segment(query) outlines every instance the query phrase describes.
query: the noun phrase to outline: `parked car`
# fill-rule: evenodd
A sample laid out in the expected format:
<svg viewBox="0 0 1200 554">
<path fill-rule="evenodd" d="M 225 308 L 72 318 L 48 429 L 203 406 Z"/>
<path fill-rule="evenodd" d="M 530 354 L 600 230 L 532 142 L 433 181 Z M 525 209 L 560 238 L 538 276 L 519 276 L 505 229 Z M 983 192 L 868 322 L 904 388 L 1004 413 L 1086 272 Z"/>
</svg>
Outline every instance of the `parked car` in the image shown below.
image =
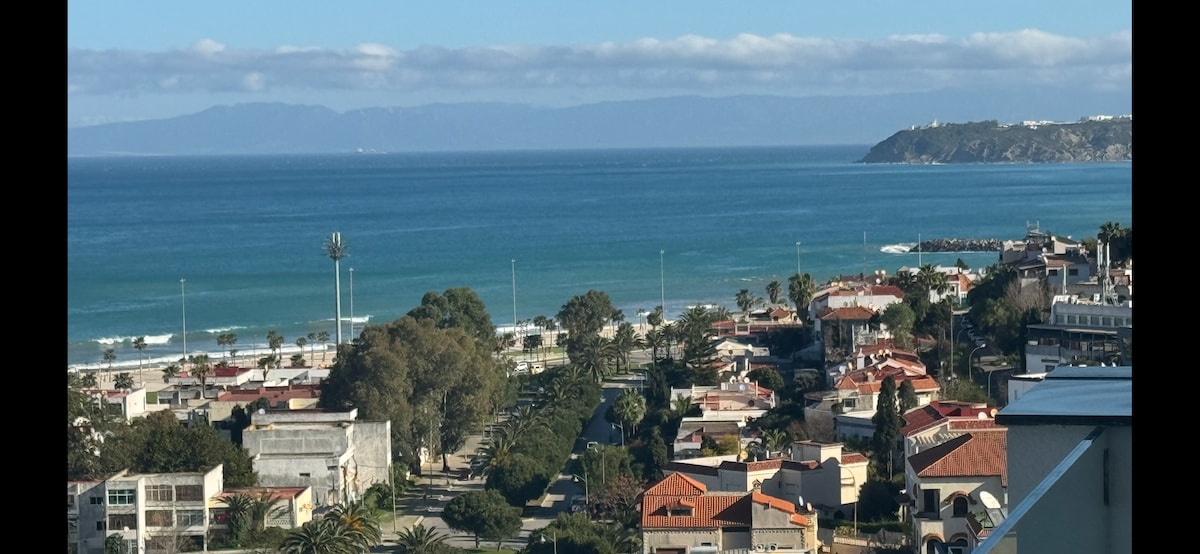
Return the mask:
<svg viewBox="0 0 1200 554">
<path fill-rule="evenodd" d="M 599 444 L 598 442 L 594 441 L 589 441 L 586 445 L 586 449 L 589 450 L 594 450 L 598 448 Z"/>
</svg>

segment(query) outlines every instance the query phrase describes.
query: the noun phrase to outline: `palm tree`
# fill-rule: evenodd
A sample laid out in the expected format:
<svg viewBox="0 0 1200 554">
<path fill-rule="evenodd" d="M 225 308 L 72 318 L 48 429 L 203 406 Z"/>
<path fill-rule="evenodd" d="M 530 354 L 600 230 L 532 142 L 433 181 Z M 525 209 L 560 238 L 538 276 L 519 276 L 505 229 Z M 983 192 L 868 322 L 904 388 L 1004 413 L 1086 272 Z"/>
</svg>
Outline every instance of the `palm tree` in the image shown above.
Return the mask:
<svg viewBox="0 0 1200 554">
<path fill-rule="evenodd" d="M 213 375 L 213 369 L 206 353 L 197 355 L 189 356 L 188 362 L 192 364 L 193 368 L 193 374 L 199 379 L 202 390 L 206 390 L 206 386 L 207 378 Z"/>
<path fill-rule="evenodd" d="M 236 333 L 228 332 L 218 335 L 216 341 L 218 345 L 226 348 L 229 353 L 230 361 L 232 359 L 236 351 L 232 347 L 237 341 Z"/>
<path fill-rule="evenodd" d="M 296 339 L 295 343 L 302 353 L 304 348 L 308 342 L 306 337 L 300 337 Z"/>
<path fill-rule="evenodd" d="M 644 340 L 645 347 L 650 348 L 652 355 L 652 362 L 657 364 L 659 351 L 666 345 L 664 333 L 661 329 L 652 329 L 646 333 Z"/>
<path fill-rule="evenodd" d="M 478 455 L 486 461 L 482 471 L 486 475 L 493 468 L 503 463 L 509 459 L 514 452 L 516 444 L 516 437 L 512 436 L 505 427 L 497 428 L 486 440 L 486 442 L 479 450 Z"/>
<path fill-rule="evenodd" d="M 284 337 L 279 334 L 274 329 L 270 329 L 267 335 L 267 340 L 269 348 L 271 349 L 276 368 L 280 367 L 281 363 L 281 356 L 279 352 L 284 342 Z M 264 381 L 266 377 L 266 375 L 264 371 Z"/>
<path fill-rule="evenodd" d="M 319 336 L 317 332 L 309 332 L 306 337 L 309 346 L 310 352 L 309 358 L 315 362 L 315 357 L 313 354 L 315 345 L 318 341 L 318 336 Z"/>
<path fill-rule="evenodd" d="M 114 348 L 108 348 L 103 351 L 103 360 L 108 364 L 108 368 L 111 372 L 112 366 L 112 362 L 117 359 Z"/>
<path fill-rule="evenodd" d="M 177 364 L 169 364 L 162 370 L 164 383 L 169 383 L 170 379 L 178 377 L 181 371 L 181 367 Z"/>
<path fill-rule="evenodd" d="M 367 552 L 372 547 L 378 545 L 382 542 L 382 535 L 378 515 L 369 508 L 360 502 L 336 505 L 324 515 L 324 519 L 335 521 L 343 528 L 345 536 L 349 538 L 352 545 L 358 548 L 360 552 Z"/>
<path fill-rule="evenodd" d="M 764 447 L 769 451 L 780 452 L 791 442 L 791 437 L 787 432 L 781 429 L 769 429 L 764 433 L 763 438 Z"/>
<path fill-rule="evenodd" d="M 445 541 L 449 539 L 449 535 L 436 532 L 434 528 L 428 528 L 420 523 L 400 532 L 396 541 L 397 545 L 396 554 L 432 554 L 443 550 Z"/>
<path fill-rule="evenodd" d="M 621 322 L 614 335 L 613 342 L 616 348 L 618 368 L 627 371 L 629 356 L 634 350 L 639 350 L 645 348 L 645 343 L 637 333 L 632 324 L 627 322 Z"/>
<path fill-rule="evenodd" d="M 317 335 L 317 341 L 322 344 L 323 349 L 322 358 L 322 363 L 326 362 L 325 361 L 325 357 L 327 350 L 325 343 L 329 341 L 330 339 L 329 333 L 326 331 L 320 331 Z"/>
<path fill-rule="evenodd" d="M 134 384 L 134 380 L 130 373 L 126 372 L 122 372 L 116 376 L 114 383 L 115 389 L 126 390 L 132 389 Z"/>
<path fill-rule="evenodd" d="M 748 314 L 755 303 L 755 296 L 747 289 L 744 288 L 739 290 L 735 297 L 735 301 L 738 307 L 743 313 Z"/>
<path fill-rule="evenodd" d="M 777 304 L 782 289 L 781 284 L 777 281 L 772 281 L 766 285 L 766 291 L 771 304 Z"/>
<path fill-rule="evenodd" d="M 340 345 L 342 341 L 341 330 L 341 326 L 342 320 L 341 315 L 340 292 L 340 259 L 344 258 L 347 254 L 346 250 L 347 246 L 341 237 L 340 232 L 334 232 L 331 236 L 324 244 L 324 249 L 327 256 L 334 262 L 335 270 L 335 303 L 336 307 L 335 312 L 335 345 Z"/>
<path fill-rule="evenodd" d="M 279 550 L 283 554 L 353 554 L 356 550 L 347 534 L 347 530 L 335 520 L 321 518 L 309 521 L 299 528 L 290 532 L 281 545 Z"/>
<path fill-rule="evenodd" d="M 617 359 L 617 348 L 613 342 L 598 335 L 590 335 L 585 338 L 579 355 L 580 359 L 579 366 L 587 372 L 599 384 L 609 373 L 613 361 Z"/>
<path fill-rule="evenodd" d="M 142 368 L 142 362 L 145 357 L 144 353 L 148 346 L 144 336 L 136 337 L 132 342 L 132 346 L 140 353 L 142 357 L 139 361 L 139 372 Z"/>
<path fill-rule="evenodd" d="M 812 278 L 807 272 L 803 274 L 796 274 L 789 278 L 788 293 L 789 299 L 795 304 L 797 313 L 806 324 L 809 321 L 808 308 L 811 301 L 816 292 L 816 285 Z"/>
<path fill-rule="evenodd" d="M 508 419 L 505 424 L 506 431 L 513 437 L 523 437 L 528 433 L 544 427 L 545 424 L 544 419 L 538 411 L 531 405 L 527 404 L 517 408 Z"/>
<path fill-rule="evenodd" d="M 689 396 L 684 396 L 681 393 L 672 400 L 672 410 L 676 413 L 678 417 L 681 417 L 689 411 L 693 404 L 692 398 Z"/>
<path fill-rule="evenodd" d="M 632 435 L 636 434 L 637 425 L 641 422 L 646 412 L 646 405 L 645 398 L 637 389 L 626 388 L 619 394 L 613 406 L 614 415 L 620 420 L 622 433 Z M 626 429 L 630 429 L 630 433 L 624 433 Z"/>
</svg>

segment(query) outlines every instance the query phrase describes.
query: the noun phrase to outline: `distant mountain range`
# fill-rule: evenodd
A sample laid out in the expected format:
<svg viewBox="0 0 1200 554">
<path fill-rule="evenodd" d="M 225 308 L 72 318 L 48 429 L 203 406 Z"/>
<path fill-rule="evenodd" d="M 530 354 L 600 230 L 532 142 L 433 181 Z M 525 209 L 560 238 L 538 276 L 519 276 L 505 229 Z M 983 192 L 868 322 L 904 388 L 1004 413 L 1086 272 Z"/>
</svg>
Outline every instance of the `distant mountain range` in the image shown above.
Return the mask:
<svg viewBox="0 0 1200 554">
<path fill-rule="evenodd" d="M 902 129 L 935 121 L 1020 121 L 1030 119 L 1074 121 L 1088 115 L 1132 113 L 1132 99 L 1128 92 L 1082 94 L 1077 91 L 945 91 L 860 97 L 813 97 L 743 96 L 716 98 L 689 96 L 592 104 L 563 108 L 546 108 L 501 103 L 438 104 L 407 108 L 372 108 L 338 112 L 322 106 L 257 103 L 213 107 L 198 113 L 164 119 L 67 128 L 67 156 L 266 154 L 525 150 L 874 144 Z"/>
<path fill-rule="evenodd" d="M 1022 124 L 1001 124 L 996 121 L 931 125 L 899 132 L 873 147 L 861 161 L 865 163 L 1046 163 L 1112 161 L 1132 161 L 1132 116 L 1100 120 L 1088 120 L 1070 123 L 1029 122 Z"/>
</svg>

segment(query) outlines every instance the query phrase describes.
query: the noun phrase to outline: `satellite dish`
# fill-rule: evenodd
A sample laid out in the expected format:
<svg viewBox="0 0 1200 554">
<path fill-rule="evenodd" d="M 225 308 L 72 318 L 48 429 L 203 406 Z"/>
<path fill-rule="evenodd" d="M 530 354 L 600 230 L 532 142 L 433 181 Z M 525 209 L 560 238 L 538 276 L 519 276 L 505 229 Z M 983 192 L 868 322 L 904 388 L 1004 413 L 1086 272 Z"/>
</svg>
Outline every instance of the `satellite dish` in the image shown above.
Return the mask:
<svg viewBox="0 0 1200 554">
<path fill-rule="evenodd" d="M 257 412 L 259 416 L 260 415 L 264 415 L 265 413 L 265 409 L 263 408 L 259 408 Z"/>
<path fill-rule="evenodd" d="M 746 389 L 746 385 L 744 384 L 739 384 L 739 390 L 740 392 L 744 392 Z"/>
<path fill-rule="evenodd" d="M 988 509 L 1000 509 L 1001 505 L 993 495 L 986 491 L 979 491 L 979 495 L 980 499 L 984 506 Z"/>
<path fill-rule="evenodd" d="M 747 376 L 748 377 L 743 377 L 743 382 L 745 383 L 749 383 L 750 381 L 749 377 Z"/>
<path fill-rule="evenodd" d="M 977 419 L 981 420 L 985 420 L 989 419 L 988 414 L 985 412 L 980 412 L 977 417 Z"/>
</svg>

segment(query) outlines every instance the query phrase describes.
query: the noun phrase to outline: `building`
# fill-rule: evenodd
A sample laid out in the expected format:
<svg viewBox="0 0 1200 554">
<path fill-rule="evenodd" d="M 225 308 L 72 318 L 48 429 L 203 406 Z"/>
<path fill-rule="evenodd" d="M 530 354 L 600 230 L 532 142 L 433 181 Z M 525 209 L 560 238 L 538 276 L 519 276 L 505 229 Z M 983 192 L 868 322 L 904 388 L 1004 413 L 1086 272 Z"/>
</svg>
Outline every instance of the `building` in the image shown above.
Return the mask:
<svg viewBox="0 0 1200 554">
<path fill-rule="evenodd" d="M 925 368 L 914 353 L 883 348 L 862 348 L 850 362 L 850 367 L 830 372 L 830 378 L 835 380 L 832 390 L 813 392 L 805 395 L 805 421 L 824 422 L 833 426 L 834 435 L 839 441 L 851 437 L 873 437 L 875 426 L 871 419 L 875 414 L 882 382 L 890 376 L 896 384 L 898 394 L 901 383 L 908 381 L 912 383 L 917 399 L 917 406 L 923 406 L 937 400 L 940 388 L 936 381 L 925 373 Z"/>
<path fill-rule="evenodd" d="M 1002 426 L 972 430 L 908 456 L 905 461 L 905 490 L 912 492 L 907 501 L 916 545 L 924 552 L 968 554 L 1007 517 L 1008 479 L 1006 456 L 1006 430 Z"/>
<path fill-rule="evenodd" d="M 1046 375 L 1045 379 L 997 413 L 997 423 L 1008 427 L 1009 515 L 976 550 L 974 554 L 1083 552 L 1109 554 L 1133 552 L 1134 544 L 1132 524 L 1134 509 L 1132 494 L 1132 366 L 1110 367 L 1060 367 Z"/>
<path fill-rule="evenodd" d="M 102 481 L 68 482 L 68 552 L 101 554 L 107 536 L 115 534 L 124 542 L 125 552 L 133 553 L 196 550 L 206 549 L 211 520 L 208 516 L 208 506 L 223 488 L 223 466 L 219 465 L 205 472 L 140 474 L 126 470 Z"/>
<path fill-rule="evenodd" d="M 357 420 L 357 408 L 344 412 L 309 409 L 277 411 L 273 410 L 251 414 L 251 425 L 243 431 L 243 444 L 252 460 L 261 485 L 271 487 L 312 487 L 314 502 L 321 506 L 356 500 L 372 483 L 390 483 L 389 467 L 392 459 L 390 421 L 370 422 Z"/>
<path fill-rule="evenodd" d="M 915 408 L 902 415 L 904 422 L 900 432 L 904 440 L 904 455 L 909 456 L 947 441 L 975 429 L 996 428 L 994 417 L 998 410 L 989 406 L 985 403 L 976 403 L 952 401 L 936 401 L 926 405 Z"/>
<path fill-rule="evenodd" d="M 226 499 L 232 496 L 241 494 L 256 498 L 262 498 L 272 502 L 274 509 L 267 513 L 264 523 L 266 527 L 275 527 L 285 529 L 296 529 L 313 519 L 314 506 L 311 487 L 251 487 L 226 489 L 216 496 L 210 510 L 210 519 L 213 523 L 213 539 L 220 538 L 228 530 L 228 517 Z"/>
<path fill-rule="evenodd" d="M 751 552 L 816 553 L 820 545 L 817 536 L 817 516 L 805 505 L 798 505 L 758 492 L 710 492 L 705 485 L 679 472 L 666 477 L 646 490 L 641 497 L 642 541 L 644 554 L 716 554 L 722 552 Z"/>
<path fill-rule="evenodd" d="M 811 504 L 822 517 L 843 517 L 850 513 L 858 499 L 859 486 L 867 479 L 868 459 L 860 453 L 844 452 L 842 443 L 825 443 L 813 441 L 798 441 L 793 443 L 790 456 L 751 461 L 738 461 L 736 456 L 720 456 L 672 462 L 662 469 L 665 474 L 681 473 L 704 485 L 708 490 L 726 492 L 748 492 L 755 491 L 789 502 Z"/>
<path fill-rule="evenodd" d="M 1024 355 L 1026 372 L 1049 371 L 1060 365 L 1082 362 L 1100 363 L 1118 363 L 1123 361 L 1122 340 L 1132 338 L 1132 302 L 1115 305 L 1080 300 L 1072 296 L 1056 296 L 1051 306 L 1050 323 L 1028 325 Z"/>
</svg>

